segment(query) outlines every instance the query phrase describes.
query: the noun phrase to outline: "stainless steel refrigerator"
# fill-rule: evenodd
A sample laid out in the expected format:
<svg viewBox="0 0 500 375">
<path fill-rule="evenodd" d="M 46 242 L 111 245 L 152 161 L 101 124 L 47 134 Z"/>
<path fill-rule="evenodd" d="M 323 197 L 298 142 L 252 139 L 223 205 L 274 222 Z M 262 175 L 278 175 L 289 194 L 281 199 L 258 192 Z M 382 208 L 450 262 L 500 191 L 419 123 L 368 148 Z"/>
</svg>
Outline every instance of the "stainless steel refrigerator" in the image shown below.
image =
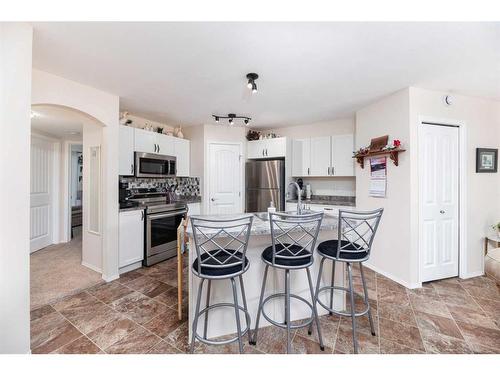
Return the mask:
<svg viewBox="0 0 500 375">
<path fill-rule="evenodd" d="M 277 211 L 284 211 L 285 207 L 285 161 L 280 158 L 275 160 L 253 160 L 247 161 L 245 170 L 246 190 L 246 196 L 245 212 L 265 212 L 269 206 L 271 201 L 274 202 Z"/>
</svg>

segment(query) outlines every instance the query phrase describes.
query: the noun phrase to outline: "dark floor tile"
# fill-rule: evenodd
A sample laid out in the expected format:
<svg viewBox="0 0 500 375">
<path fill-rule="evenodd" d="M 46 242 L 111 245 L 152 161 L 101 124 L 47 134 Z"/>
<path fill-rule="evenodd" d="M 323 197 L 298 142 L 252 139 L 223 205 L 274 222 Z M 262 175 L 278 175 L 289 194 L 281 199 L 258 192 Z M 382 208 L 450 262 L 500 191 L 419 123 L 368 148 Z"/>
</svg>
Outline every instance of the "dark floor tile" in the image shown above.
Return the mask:
<svg viewBox="0 0 500 375">
<path fill-rule="evenodd" d="M 287 352 L 287 339 L 286 330 L 278 327 L 273 326 L 259 327 L 256 345 L 256 349 L 262 352 L 269 354 L 283 354 Z M 292 331 L 289 339 L 293 340 L 294 333 L 296 332 Z"/>
<path fill-rule="evenodd" d="M 449 306 L 449 310 L 451 314 L 455 320 L 476 325 L 494 329 L 498 328 L 494 321 L 482 310 L 478 304 L 474 307 L 464 306 Z"/>
<path fill-rule="evenodd" d="M 120 299 L 113 302 L 112 305 L 116 310 L 126 315 L 131 319 L 140 324 L 144 324 L 166 310 L 166 306 L 138 292 L 134 292 Z"/>
<path fill-rule="evenodd" d="M 377 288 L 378 298 L 378 303 L 383 304 L 390 304 L 397 305 L 401 307 L 410 307 L 410 301 L 406 292 L 395 291 L 387 289 L 383 289 Z"/>
<path fill-rule="evenodd" d="M 429 295 L 424 295 L 415 293 L 409 289 L 408 294 L 412 307 L 415 311 L 419 311 L 435 315 L 451 318 L 451 316 L 445 303 L 441 300 L 439 296 Z"/>
<path fill-rule="evenodd" d="M 465 340 L 456 338 L 449 336 L 437 333 L 436 331 L 432 331 L 423 329 L 422 328 L 421 333 L 425 348 L 428 353 L 455 354 L 465 354 L 472 353 L 472 351 L 467 344 Z"/>
<path fill-rule="evenodd" d="M 95 297 L 101 301 L 108 304 L 129 294 L 133 292 L 133 290 L 121 284 L 119 280 L 115 280 L 115 281 L 97 286 L 89 289 L 88 292 Z"/>
<path fill-rule="evenodd" d="M 474 345 L 478 345 L 487 346 L 493 348 L 500 348 L 500 330 L 488 328 L 468 323 L 457 321 L 457 323 L 465 339 L 469 344 Z"/>
<path fill-rule="evenodd" d="M 125 284 L 143 275 L 142 271 L 141 270 L 143 269 L 137 269 L 139 270 L 134 270 L 120 275 L 120 278 L 118 279 L 120 283 Z"/>
<path fill-rule="evenodd" d="M 103 353 L 98 346 L 97 346 L 85 336 L 81 336 L 81 337 L 62 347 L 54 352 L 54 354 L 94 354 Z"/>
<path fill-rule="evenodd" d="M 335 345 L 334 352 L 341 353 L 353 353 L 354 351 L 352 336 L 352 329 L 350 325 L 340 324 L 338 331 Z M 379 337 L 357 331 L 358 352 L 362 354 L 375 354 L 379 353 Z"/>
<path fill-rule="evenodd" d="M 160 338 L 154 335 L 142 327 L 138 327 L 138 328 L 127 335 L 106 349 L 106 352 L 110 354 L 141 354 L 146 353 L 152 349 L 156 345 L 161 341 Z"/>
<path fill-rule="evenodd" d="M 65 345 L 71 342 L 83 334 L 76 329 L 76 328 L 57 312 L 53 312 L 33 321 L 31 324 L 31 345 L 32 353 L 49 353 L 60 348 Z"/>
<path fill-rule="evenodd" d="M 165 342 L 175 347 L 181 351 L 185 353 L 189 352 L 188 333 L 188 323 L 184 322 L 177 328 L 169 334 L 164 338 Z"/>
<path fill-rule="evenodd" d="M 151 298 L 153 298 L 166 291 L 172 287 L 169 286 L 148 276 L 142 276 L 127 283 L 126 286 Z"/>
<path fill-rule="evenodd" d="M 463 340 L 464 339 L 461 334 L 459 329 L 454 320 L 440 316 L 430 314 L 417 311 L 415 314 L 418 325 L 421 330 L 425 330 L 430 331 L 444 335 L 450 336 L 455 338 Z"/>
<path fill-rule="evenodd" d="M 148 353 L 149 354 L 183 354 L 179 350 L 162 340 L 151 349 Z"/>
<path fill-rule="evenodd" d="M 129 319 L 121 317 L 116 319 L 109 323 L 90 332 L 87 336 L 102 349 L 105 349 L 123 338 L 135 330 L 140 326 Z"/>
<path fill-rule="evenodd" d="M 164 304 L 169 307 L 176 309 L 178 305 L 178 292 L 177 287 L 175 287 L 169 286 L 167 290 L 158 295 L 153 299 Z M 183 299 L 187 301 L 187 294 L 183 294 Z"/>
<path fill-rule="evenodd" d="M 413 310 L 410 306 L 402 306 L 398 304 L 380 302 L 379 304 L 378 313 L 379 317 L 391 320 L 405 324 L 413 326 L 417 326 Z"/>
<path fill-rule="evenodd" d="M 380 342 L 380 354 L 425 354 L 425 352 L 413 349 L 390 340 L 382 339 L 381 337 Z"/>
<path fill-rule="evenodd" d="M 40 318 L 51 313 L 55 312 L 55 310 L 52 306 L 48 305 L 46 305 L 39 308 L 35 309 L 30 312 L 30 320 L 32 321 Z"/>
<path fill-rule="evenodd" d="M 295 354 L 331 354 L 333 351 L 332 347 L 324 345 L 324 350 L 322 351 L 318 342 L 299 335 L 295 335 L 292 341 L 292 352 Z"/>
<path fill-rule="evenodd" d="M 425 350 L 421 339 L 420 333 L 418 328 L 412 326 L 406 325 L 396 322 L 382 318 L 379 319 L 380 329 L 380 337 L 386 339 L 397 342 L 402 345 L 410 347 L 417 350 L 423 351 Z"/>
<path fill-rule="evenodd" d="M 182 321 L 178 320 L 177 311 L 171 309 L 167 309 L 167 310 L 154 318 L 148 322 L 144 324 L 144 327 L 155 334 L 163 338 L 167 336 L 181 325 Z"/>
<path fill-rule="evenodd" d="M 404 293 L 406 292 L 406 288 L 400 284 L 397 283 L 377 273 L 376 277 L 377 287 L 377 291 L 382 290 L 388 290 L 388 291 Z"/>
<path fill-rule="evenodd" d="M 486 346 L 475 344 L 468 342 L 469 346 L 475 354 L 500 354 L 500 347 L 495 348 L 491 348 Z"/>
<path fill-rule="evenodd" d="M 333 348 L 335 343 L 338 326 L 340 322 L 340 317 L 333 315 L 324 315 L 319 318 L 321 331 L 324 345 Z M 316 342 L 319 342 L 316 325 L 313 325 L 312 335 L 308 335 L 308 327 L 300 328 L 296 330 L 296 335 L 308 338 Z M 299 323 L 299 322 L 294 322 L 294 324 Z M 300 321 L 300 322 L 304 322 L 304 320 Z"/>
</svg>

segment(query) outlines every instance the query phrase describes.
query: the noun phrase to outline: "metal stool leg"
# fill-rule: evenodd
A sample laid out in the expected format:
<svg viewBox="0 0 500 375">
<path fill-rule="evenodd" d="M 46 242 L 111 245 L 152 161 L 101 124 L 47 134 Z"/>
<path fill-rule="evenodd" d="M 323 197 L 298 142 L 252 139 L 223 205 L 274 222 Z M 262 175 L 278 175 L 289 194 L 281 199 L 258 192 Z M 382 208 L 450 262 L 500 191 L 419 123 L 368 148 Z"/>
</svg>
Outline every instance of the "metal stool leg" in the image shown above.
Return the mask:
<svg viewBox="0 0 500 375">
<path fill-rule="evenodd" d="M 321 259 L 318 276 L 316 285 L 314 301 L 315 302 L 318 300 L 318 296 L 320 287 L 321 277 L 322 277 L 323 265 L 326 258 L 322 257 Z M 308 329 L 308 334 L 311 335 L 312 333 L 312 321 Z"/>
<path fill-rule="evenodd" d="M 244 353 L 243 352 L 243 347 L 241 331 L 241 326 L 239 312 L 239 308 L 237 292 L 236 283 L 234 279 L 235 278 L 230 278 L 231 281 L 233 293 L 234 305 L 235 315 L 237 330 L 240 354 Z"/>
<path fill-rule="evenodd" d="M 239 276 L 240 283 L 240 287 L 242 295 L 243 303 L 244 308 L 247 313 L 248 311 L 246 297 L 243 280 L 242 275 Z M 248 336 L 249 344 L 251 341 L 251 332 L 250 327 L 251 323 L 250 318 L 247 314 L 245 314 L 248 330 Z"/>
<path fill-rule="evenodd" d="M 287 268 L 287 270 L 285 270 L 285 302 L 286 306 L 285 311 L 285 316 L 287 335 L 287 354 L 292 352 L 291 351 L 290 326 L 291 325 L 290 318 L 290 272 Z"/>
<path fill-rule="evenodd" d="M 355 306 L 354 299 L 354 294 L 352 276 L 352 267 L 351 263 L 347 263 L 348 275 L 349 281 L 350 305 L 352 324 L 352 334 L 354 349 L 354 353 L 357 354 L 358 352 L 358 346 L 356 328 Z"/>
<path fill-rule="evenodd" d="M 370 322 L 371 332 L 372 336 L 376 336 L 374 325 L 371 312 L 371 308 L 369 302 L 368 294 L 365 281 L 363 267 L 361 262 L 359 263 L 361 276 L 364 292 L 364 300 L 367 306 L 368 310 L 369 324 Z"/>
<path fill-rule="evenodd" d="M 207 292 L 206 301 L 206 307 L 207 309 L 210 305 L 210 301 L 211 285 L 211 280 L 208 280 Z M 203 334 L 204 339 L 207 339 L 208 319 L 209 311 L 208 309 L 205 313 L 204 328 L 204 336 Z"/>
<path fill-rule="evenodd" d="M 333 302 L 334 288 L 333 290 L 334 285 L 335 271 L 336 264 L 335 260 L 332 260 L 332 268 L 331 285 L 332 289 L 330 291 L 330 309 L 333 309 Z M 333 315 L 333 313 L 329 311 L 329 315 Z"/>
<path fill-rule="evenodd" d="M 201 279 L 201 283 L 200 283 L 197 297 L 197 301 L 195 311 L 194 322 L 193 320 L 192 337 L 191 342 L 190 353 L 194 352 L 195 343 L 195 339 L 197 330 L 197 326 L 199 317 L 200 305 L 203 286 L 205 279 Z"/>
<path fill-rule="evenodd" d="M 260 317 L 262 310 L 262 304 L 265 290 L 265 286 L 266 284 L 269 265 L 266 265 L 264 274 L 263 279 L 261 290 L 257 315 L 256 319 L 256 323 L 254 333 L 253 339 L 251 343 L 252 345 L 256 345 L 258 329 L 259 327 L 259 323 Z"/>
<path fill-rule="evenodd" d="M 320 347 L 321 350 L 324 351 L 324 347 L 322 337 L 319 319 L 316 307 L 316 304 L 315 293 L 313 289 L 313 285 L 311 277 L 309 268 L 306 268 L 308 280 L 312 303 L 313 317 L 315 322 L 317 326 L 318 336 Z"/>
</svg>

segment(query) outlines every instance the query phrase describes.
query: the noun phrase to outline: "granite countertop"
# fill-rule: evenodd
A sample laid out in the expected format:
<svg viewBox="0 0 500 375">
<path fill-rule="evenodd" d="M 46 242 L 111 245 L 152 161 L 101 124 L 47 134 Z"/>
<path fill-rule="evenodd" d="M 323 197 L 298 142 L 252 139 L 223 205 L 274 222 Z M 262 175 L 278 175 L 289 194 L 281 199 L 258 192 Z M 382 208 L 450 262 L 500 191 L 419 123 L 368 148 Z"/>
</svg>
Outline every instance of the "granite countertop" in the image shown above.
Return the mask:
<svg viewBox="0 0 500 375">
<path fill-rule="evenodd" d="M 355 197 L 345 196 L 330 196 L 316 195 L 312 195 L 311 199 L 301 199 L 301 202 L 305 204 L 331 205 L 334 206 L 344 206 L 355 207 Z M 297 199 L 287 199 L 286 202 L 291 203 L 297 203 Z"/>
<path fill-rule="evenodd" d="M 200 203 L 201 201 L 201 196 L 179 196 L 176 200 L 176 202 L 181 202 L 187 204 Z M 138 210 L 144 210 L 146 207 L 146 205 L 139 204 L 138 206 L 124 207 L 119 209 L 119 212 L 124 212 Z"/>
<path fill-rule="evenodd" d="M 253 215 L 253 221 L 251 230 L 250 235 L 253 236 L 266 235 L 270 235 L 270 223 L 268 220 L 264 220 L 255 215 L 261 215 L 264 213 L 254 213 L 250 214 L 243 214 L 246 215 Z M 322 221 L 320 229 L 326 231 L 332 231 L 337 229 L 338 225 L 338 218 L 335 216 L 327 216 L 325 215 Z M 207 215 L 205 216 L 196 216 L 201 218 L 210 219 L 227 219 L 239 217 L 243 215 L 220 215 L 214 216 Z M 188 225 L 185 232 L 189 235 L 192 235 L 192 226 Z M 228 230 L 229 233 L 234 234 L 239 234 L 241 230 L 241 227 L 232 231 Z M 205 230 L 205 232 L 210 233 L 214 233 L 218 230 L 214 229 L 215 230 Z"/>
</svg>

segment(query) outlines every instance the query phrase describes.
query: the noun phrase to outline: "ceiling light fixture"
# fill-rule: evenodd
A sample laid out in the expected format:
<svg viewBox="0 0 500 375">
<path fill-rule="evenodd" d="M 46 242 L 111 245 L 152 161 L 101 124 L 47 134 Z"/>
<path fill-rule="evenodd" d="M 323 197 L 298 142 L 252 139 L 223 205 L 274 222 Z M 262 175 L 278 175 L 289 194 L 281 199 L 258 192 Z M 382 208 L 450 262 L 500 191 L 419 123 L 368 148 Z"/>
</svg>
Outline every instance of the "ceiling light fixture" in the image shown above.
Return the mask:
<svg viewBox="0 0 500 375">
<path fill-rule="evenodd" d="M 246 75 L 247 81 L 248 79 L 247 87 L 252 90 L 252 93 L 256 93 L 257 91 L 257 86 L 255 82 L 259 77 L 260 76 L 256 73 L 249 73 Z"/>
<path fill-rule="evenodd" d="M 230 125 L 234 125 L 236 119 L 242 119 L 245 125 L 248 125 L 251 120 L 251 118 L 246 116 L 239 116 L 233 113 L 231 113 L 226 116 L 220 115 L 212 115 L 212 116 L 215 120 L 215 122 L 219 123 L 219 120 L 222 119 L 228 119 L 228 121 Z"/>
</svg>

